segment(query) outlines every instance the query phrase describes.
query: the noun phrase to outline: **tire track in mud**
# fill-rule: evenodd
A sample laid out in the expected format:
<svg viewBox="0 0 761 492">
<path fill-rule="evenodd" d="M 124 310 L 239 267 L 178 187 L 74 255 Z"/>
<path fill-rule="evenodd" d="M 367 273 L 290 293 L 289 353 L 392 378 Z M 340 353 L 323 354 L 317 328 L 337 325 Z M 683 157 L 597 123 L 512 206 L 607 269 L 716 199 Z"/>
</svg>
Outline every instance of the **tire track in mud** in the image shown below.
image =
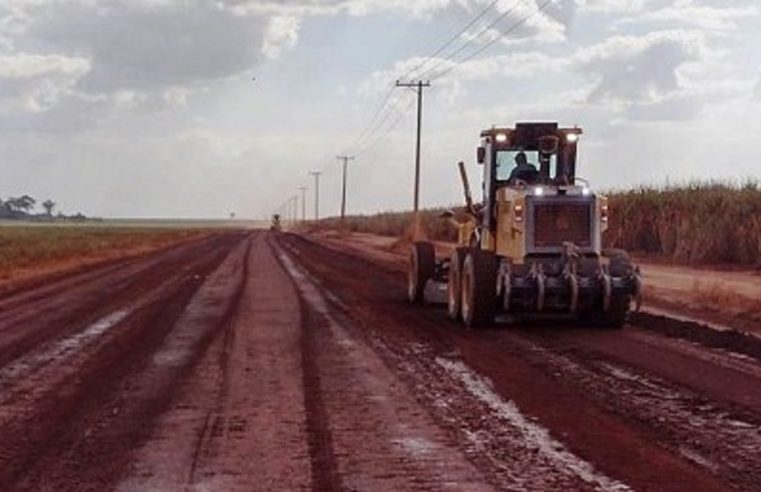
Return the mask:
<svg viewBox="0 0 761 492">
<path fill-rule="evenodd" d="M 320 318 L 306 303 L 300 295 L 300 308 L 302 320 L 301 350 L 302 356 L 302 377 L 309 449 L 313 484 L 312 489 L 316 491 L 335 492 L 344 490 L 339 473 L 334 451 L 332 435 L 329 424 L 329 419 L 322 393 L 320 371 L 317 359 L 317 355 L 319 348 L 315 328 L 325 329 L 325 320 Z"/>
<path fill-rule="evenodd" d="M 132 260 L 125 263 L 76 275 L 74 279 L 64 279 L 49 286 L 44 285 L 36 289 L 26 290 L 0 301 L 0 366 L 10 362 L 36 347 L 40 343 L 62 338 L 82 330 L 113 311 L 143 296 L 145 291 L 163 282 L 168 273 L 173 274 L 187 268 L 187 259 L 206 255 L 218 248 L 223 248 L 231 237 L 223 235 L 216 235 L 200 241 L 185 243 L 139 260 Z"/>
<path fill-rule="evenodd" d="M 184 268 L 174 268 L 175 279 L 157 292 L 147 292 L 148 302 L 104 333 L 98 340 L 63 360 L 58 376 L 36 388 L 40 398 L 34 401 L 17 400 L 13 405 L 25 405 L 23 412 L 12 412 L 20 416 L 0 424 L 0 438 L 14 442 L 15 446 L 0 457 L 1 480 L 11 490 L 36 490 L 47 488 L 62 490 L 104 490 L 124 466 L 124 450 L 139 443 L 152 420 L 172 395 L 172 377 L 157 377 L 145 384 L 141 378 L 156 362 L 155 351 L 167 338 L 205 282 L 206 275 L 216 268 L 235 244 L 239 242 L 241 236 L 229 235 L 223 240 L 218 240 L 185 259 Z M 154 274 L 168 276 L 165 270 Z"/>
<path fill-rule="evenodd" d="M 311 489 L 307 435 L 304 428 L 300 339 L 301 329 L 298 314 L 298 301 L 289 279 L 280 269 L 265 240 L 265 233 L 256 233 L 248 260 L 243 291 L 224 333 L 219 334 L 192 369 L 178 381 L 180 388 L 172 402 L 159 418 L 145 443 L 131 453 L 130 465 L 117 484 L 118 491 L 169 490 L 177 489 L 206 491 L 271 490 L 307 490 Z"/>
<path fill-rule="evenodd" d="M 509 343 L 512 337 L 522 338 L 521 330 L 473 332 L 456 331 L 439 310 L 411 308 L 402 301 L 403 281 L 400 274 L 378 268 L 365 259 L 323 247 L 301 238 L 290 236 L 283 240 L 302 257 L 301 262 L 331 290 L 340 296 L 344 311 L 370 339 L 380 340 L 376 347 L 414 390 L 427 399 L 434 415 L 449 404 L 458 410 L 453 418 L 441 417 L 443 425 L 468 427 L 459 416 L 472 416 L 476 431 L 484 413 L 470 409 L 458 398 L 446 398 L 452 389 L 439 387 L 435 369 L 425 362 L 433 357 L 461 358 L 480 374 L 488 376 L 494 384 L 494 390 L 507 399 L 513 398 L 575 451 L 608 473 L 625 481 L 635 488 L 656 488 L 660 490 L 682 490 L 688 480 L 696 490 L 722 490 L 727 487 L 710 476 L 721 476 L 725 484 L 734 483 L 730 472 L 718 473 L 686 456 L 656 433 L 647 419 L 632 422 L 631 413 L 621 413 L 588 393 L 589 388 L 578 390 L 562 372 L 562 366 L 543 367 L 526 355 L 519 345 Z M 484 433 L 471 434 L 474 449 L 482 451 L 469 454 L 475 461 L 488 468 L 499 462 L 499 452 L 490 457 L 484 455 L 483 445 L 490 446 L 500 431 L 492 429 L 490 439 L 482 440 Z M 432 377 L 421 384 L 419 374 L 430 369 Z M 608 360 L 614 365 L 618 366 L 617 360 Z"/>
<path fill-rule="evenodd" d="M 213 399 L 214 405 L 209 408 L 195 444 L 185 484 L 190 486 L 197 481 L 196 473 L 202 458 L 202 452 L 208 447 L 213 440 L 213 436 L 219 434 L 220 423 L 224 414 L 223 407 L 224 400 L 230 391 L 230 360 L 235 338 L 234 322 L 240 312 L 241 300 L 244 294 L 250 272 L 250 260 L 255 241 L 252 237 L 248 242 L 240 270 L 241 274 L 240 284 L 232 300 L 221 324 L 225 327 L 221 334 L 221 348 L 216 365 L 219 372 L 218 379 L 219 385 Z"/>
</svg>

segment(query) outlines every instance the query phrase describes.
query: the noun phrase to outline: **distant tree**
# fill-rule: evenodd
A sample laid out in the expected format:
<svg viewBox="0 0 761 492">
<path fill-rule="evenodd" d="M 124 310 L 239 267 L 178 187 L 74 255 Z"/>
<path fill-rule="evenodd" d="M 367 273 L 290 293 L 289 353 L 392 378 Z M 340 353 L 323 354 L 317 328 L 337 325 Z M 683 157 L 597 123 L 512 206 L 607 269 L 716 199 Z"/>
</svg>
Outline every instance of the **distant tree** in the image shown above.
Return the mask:
<svg viewBox="0 0 761 492">
<path fill-rule="evenodd" d="M 36 203 L 35 199 L 28 195 L 24 195 L 20 197 L 11 197 L 7 199 L 6 204 L 9 209 L 15 214 L 28 214 L 34 207 Z"/>
<path fill-rule="evenodd" d="M 20 199 L 21 203 L 20 204 L 24 212 L 28 214 L 33 209 L 36 204 L 36 200 L 32 197 L 28 195 L 23 195 Z"/>
<path fill-rule="evenodd" d="M 53 209 L 55 208 L 56 204 L 56 203 L 49 199 L 42 203 L 42 205 L 46 211 L 46 214 L 50 217 L 52 217 L 53 213 Z"/>
</svg>

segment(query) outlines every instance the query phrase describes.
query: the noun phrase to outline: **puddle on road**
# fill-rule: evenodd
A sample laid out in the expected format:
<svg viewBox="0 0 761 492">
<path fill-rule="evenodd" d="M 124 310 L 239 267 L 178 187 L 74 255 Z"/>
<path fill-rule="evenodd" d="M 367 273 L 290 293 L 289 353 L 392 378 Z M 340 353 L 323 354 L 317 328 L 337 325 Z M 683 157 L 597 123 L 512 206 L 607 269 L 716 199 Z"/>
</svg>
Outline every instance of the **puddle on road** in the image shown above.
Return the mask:
<svg viewBox="0 0 761 492">
<path fill-rule="evenodd" d="M 133 311 L 129 309 L 122 309 L 111 313 L 97 320 L 82 331 L 51 344 L 47 344 L 0 369 L 0 387 L 6 389 L 13 386 L 16 381 L 33 373 L 51 362 L 63 359 L 78 351 L 123 321 Z"/>
</svg>

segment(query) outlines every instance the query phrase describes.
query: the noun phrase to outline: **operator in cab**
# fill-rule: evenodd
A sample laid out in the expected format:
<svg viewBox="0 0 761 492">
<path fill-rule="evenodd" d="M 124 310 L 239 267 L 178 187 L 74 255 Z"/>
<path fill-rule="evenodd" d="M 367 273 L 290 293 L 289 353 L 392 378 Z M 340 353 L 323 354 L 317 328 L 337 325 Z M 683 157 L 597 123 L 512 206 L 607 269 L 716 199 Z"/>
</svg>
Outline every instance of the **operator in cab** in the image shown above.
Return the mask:
<svg viewBox="0 0 761 492">
<path fill-rule="evenodd" d="M 509 179 L 510 181 L 521 180 L 527 183 L 534 183 L 539 177 L 539 173 L 535 165 L 528 162 L 526 154 L 521 151 L 516 155 L 515 159 L 516 167 L 511 172 Z"/>
</svg>

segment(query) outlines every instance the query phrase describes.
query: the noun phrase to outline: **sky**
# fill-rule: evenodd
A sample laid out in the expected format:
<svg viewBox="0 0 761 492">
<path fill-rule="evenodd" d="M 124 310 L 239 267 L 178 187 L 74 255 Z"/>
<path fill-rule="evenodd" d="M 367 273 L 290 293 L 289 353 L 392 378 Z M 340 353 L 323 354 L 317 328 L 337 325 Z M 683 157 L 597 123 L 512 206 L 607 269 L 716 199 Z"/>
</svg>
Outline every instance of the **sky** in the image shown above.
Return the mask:
<svg viewBox="0 0 761 492">
<path fill-rule="evenodd" d="M 41 201 L 51 197 L 64 212 L 104 217 L 174 217 L 181 218 L 266 217 L 307 186 L 307 214 L 313 215 L 314 183 L 308 172 L 320 170 L 320 215 L 337 215 L 340 206 L 341 170 L 336 154 L 356 155 L 348 169 L 347 211 L 352 214 L 411 208 L 415 141 L 415 93 L 392 85 L 396 81 L 431 80 L 424 92 L 421 205 L 446 205 L 462 201 L 456 162 L 466 161 L 473 183 L 479 182 L 475 154 L 480 130 L 522 121 L 555 121 L 584 128 L 578 173 L 603 190 L 711 179 L 737 181 L 761 178 L 756 140 L 761 134 L 761 1 L 747 0 L 0 0 L 0 198 L 28 193 Z"/>
</svg>

